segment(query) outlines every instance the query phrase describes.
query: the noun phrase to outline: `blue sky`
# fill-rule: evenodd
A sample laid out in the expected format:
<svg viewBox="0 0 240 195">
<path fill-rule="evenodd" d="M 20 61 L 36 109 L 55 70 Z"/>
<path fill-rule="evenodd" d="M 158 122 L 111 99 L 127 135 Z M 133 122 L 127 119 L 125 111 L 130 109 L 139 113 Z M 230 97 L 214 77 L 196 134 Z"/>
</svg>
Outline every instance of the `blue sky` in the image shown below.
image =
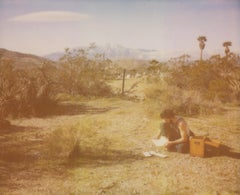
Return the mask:
<svg viewBox="0 0 240 195">
<path fill-rule="evenodd" d="M 158 50 L 164 53 L 190 53 L 199 51 L 197 36 L 202 35 L 207 37 L 205 52 L 211 55 L 225 53 L 222 44 L 225 41 L 232 41 L 233 44 L 231 48 L 232 52 L 240 52 L 240 0 L 200 0 L 196 1 L 188 0 L 0 0 L 0 48 L 35 54 L 39 55 L 43 55 L 58 51 L 62 51 L 67 47 L 71 48 L 81 46 L 86 46 L 90 43 L 94 42 L 98 45 L 104 45 L 108 43 L 117 44 L 131 48 L 154 49 Z"/>
</svg>

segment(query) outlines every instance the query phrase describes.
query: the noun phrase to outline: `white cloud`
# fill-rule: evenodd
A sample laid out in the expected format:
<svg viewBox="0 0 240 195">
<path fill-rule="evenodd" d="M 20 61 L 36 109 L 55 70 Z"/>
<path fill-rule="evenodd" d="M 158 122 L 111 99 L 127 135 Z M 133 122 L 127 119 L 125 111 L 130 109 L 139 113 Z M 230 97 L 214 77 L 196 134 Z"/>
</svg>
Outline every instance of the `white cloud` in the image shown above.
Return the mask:
<svg viewBox="0 0 240 195">
<path fill-rule="evenodd" d="M 89 15 L 85 14 L 75 13 L 77 12 L 59 11 L 43 11 L 41 12 L 35 12 L 23 15 L 17 16 L 11 19 L 10 20 L 10 21 L 21 22 L 67 22 L 76 21 L 80 21 L 89 17 Z"/>
</svg>

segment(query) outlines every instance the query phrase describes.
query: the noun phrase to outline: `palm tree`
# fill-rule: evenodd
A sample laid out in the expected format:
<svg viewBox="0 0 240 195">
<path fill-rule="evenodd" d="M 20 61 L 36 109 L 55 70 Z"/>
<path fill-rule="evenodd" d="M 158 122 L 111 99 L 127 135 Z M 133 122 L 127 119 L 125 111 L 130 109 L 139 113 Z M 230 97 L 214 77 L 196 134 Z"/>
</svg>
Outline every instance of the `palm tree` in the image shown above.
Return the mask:
<svg viewBox="0 0 240 195">
<path fill-rule="evenodd" d="M 203 50 L 205 47 L 205 43 L 207 40 L 208 39 L 204 36 L 199 36 L 197 40 L 199 41 L 199 46 L 201 51 L 200 56 L 200 61 L 202 61 L 202 54 Z"/>
<path fill-rule="evenodd" d="M 228 41 L 223 43 L 223 47 L 225 47 L 225 51 L 226 57 L 227 57 L 230 51 L 229 46 L 232 46 L 232 42 Z"/>
</svg>

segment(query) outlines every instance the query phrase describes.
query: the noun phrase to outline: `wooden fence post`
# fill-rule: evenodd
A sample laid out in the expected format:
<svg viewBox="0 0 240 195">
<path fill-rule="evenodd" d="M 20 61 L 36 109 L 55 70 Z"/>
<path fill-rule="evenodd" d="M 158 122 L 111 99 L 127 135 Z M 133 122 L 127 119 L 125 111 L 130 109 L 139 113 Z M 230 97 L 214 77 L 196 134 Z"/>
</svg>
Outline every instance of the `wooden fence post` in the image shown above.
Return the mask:
<svg viewBox="0 0 240 195">
<path fill-rule="evenodd" d="M 126 69 L 124 69 L 123 72 L 122 85 L 122 96 L 124 96 L 124 91 L 125 83 L 125 79 Z"/>
</svg>

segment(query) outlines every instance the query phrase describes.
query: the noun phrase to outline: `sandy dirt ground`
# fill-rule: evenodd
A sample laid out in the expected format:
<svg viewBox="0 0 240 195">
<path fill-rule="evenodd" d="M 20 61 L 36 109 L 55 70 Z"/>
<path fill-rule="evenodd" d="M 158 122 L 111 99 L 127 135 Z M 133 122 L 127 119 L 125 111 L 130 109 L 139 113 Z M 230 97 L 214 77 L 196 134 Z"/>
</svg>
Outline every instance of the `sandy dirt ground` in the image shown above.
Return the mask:
<svg viewBox="0 0 240 195">
<path fill-rule="evenodd" d="M 11 120 L 12 128 L 0 130 L 0 194 L 115 194 L 202 194 L 240 194 L 240 159 L 225 155 L 215 155 L 207 158 L 193 157 L 187 154 L 170 153 L 162 149 L 158 149 L 152 146 L 151 139 L 157 135 L 160 119 L 148 115 L 146 111 L 148 105 L 143 101 L 131 101 L 117 98 L 107 99 L 102 98 L 75 102 L 74 104 L 65 103 L 66 109 L 60 114 L 44 118 L 36 118 Z M 87 153 L 83 151 L 73 160 L 61 157 L 53 158 L 45 153 L 50 135 L 58 128 L 65 128 L 83 123 L 85 119 L 93 121 L 94 129 L 96 134 L 88 138 L 94 142 L 89 145 L 91 152 Z M 186 118 L 190 126 L 197 135 L 208 133 L 210 138 L 215 138 L 239 151 L 240 129 L 240 124 L 239 120 L 240 108 L 230 108 L 222 114 L 207 117 L 193 118 Z M 142 152 L 151 150 L 159 151 L 167 155 L 167 158 L 151 157 L 144 157 Z M 56 137 L 52 144 L 61 145 L 66 144 Z M 105 145 L 99 148 L 95 143 Z M 102 139 L 104 143 L 98 141 Z"/>
</svg>

